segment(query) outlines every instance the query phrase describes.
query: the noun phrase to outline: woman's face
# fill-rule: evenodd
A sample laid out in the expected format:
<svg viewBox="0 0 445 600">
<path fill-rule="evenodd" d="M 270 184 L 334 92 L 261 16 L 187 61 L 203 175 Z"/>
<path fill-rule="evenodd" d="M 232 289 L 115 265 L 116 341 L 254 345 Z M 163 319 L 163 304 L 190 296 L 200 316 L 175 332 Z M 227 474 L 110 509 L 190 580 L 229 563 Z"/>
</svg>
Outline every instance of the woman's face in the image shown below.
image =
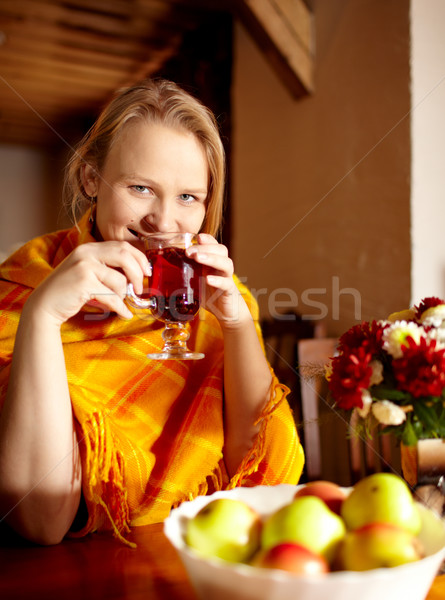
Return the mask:
<svg viewBox="0 0 445 600">
<path fill-rule="evenodd" d="M 209 173 L 207 160 L 203 149 L 194 135 L 186 131 L 138 120 L 128 123 L 110 150 L 101 175 L 96 175 L 88 165 L 84 172 L 84 187 L 87 194 L 97 197 L 96 223 L 97 237 L 106 240 L 125 240 L 137 245 L 137 235 L 152 232 L 176 231 L 198 233 L 205 218 Z"/>
</svg>

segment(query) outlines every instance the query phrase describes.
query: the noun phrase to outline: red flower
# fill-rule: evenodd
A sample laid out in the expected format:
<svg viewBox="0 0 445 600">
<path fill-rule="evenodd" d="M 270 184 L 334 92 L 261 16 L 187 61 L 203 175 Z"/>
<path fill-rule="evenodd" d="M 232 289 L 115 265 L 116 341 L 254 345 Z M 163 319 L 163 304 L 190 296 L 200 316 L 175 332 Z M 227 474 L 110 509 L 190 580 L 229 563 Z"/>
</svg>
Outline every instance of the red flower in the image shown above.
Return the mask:
<svg viewBox="0 0 445 600">
<path fill-rule="evenodd" d="M 406 391 L 416 398 L 428 396 L 440 396 L 445 386 L 445 349 L 436 349 L 436 340 L 428 340 L 423 337 L 417 345 L 412 338 L 408 337 L 406 341 L 408 345 L 402 348 L 403 356 L 393 361 L 394 374 L 400 390 Z"/>
<path fill-rule="evenodd" d="M 369 387 L 372 370 L 370 363 L 372 359 L 372 354 L 363 347 L 359 347 L 352 352 L 344 352 L 332 359 L 332 372 L 329 378 L 329 388 L 339 408 L 347 410 L 356 407 L 363 408 L 362 391 Z"/>
<path fill-rule="evenodd" d="M 439 298 L 435 297 L 429 297 L 423 299 L 417 307 L 415 304 L 414 308 L 416 311 L 416 319 L 420 320 L 423 313 L 430 308 L 440 305 L 445 304 L 445 301 Z"/>
<path fill-rule="evenodd" d="M 354 326 L 339 338 L 339 351 L 345 353 L 354 352 L 360 348 L 374 356 L 381 353 L 383 344 L 382 338 L 384 330 L 390 325 L 387 323 L 383 324 L 377 323 L 374 319 L 371 323 L 363 322 L 359 325 Z"/>
</svg>

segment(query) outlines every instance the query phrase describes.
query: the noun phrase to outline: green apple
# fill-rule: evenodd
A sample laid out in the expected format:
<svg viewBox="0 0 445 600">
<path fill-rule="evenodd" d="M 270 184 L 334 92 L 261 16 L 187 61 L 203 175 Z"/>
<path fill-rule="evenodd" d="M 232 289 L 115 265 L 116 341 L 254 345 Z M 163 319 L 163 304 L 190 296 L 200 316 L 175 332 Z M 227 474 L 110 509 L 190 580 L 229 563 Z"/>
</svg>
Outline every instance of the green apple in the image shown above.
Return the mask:
<svg viewBox="0 0 445 600">
<path fill-rule="evenodd" d="M 365 478 L 356 483 L 348 497 L 344 500 L 341 510 L 341 515 L 348 529 L 353 530 L 373 522 L 384 522 L 393 524 L 401 527 L 415 535 L 419 533 L 421 526 L 421 521 L 419 512 L 409 488 L 403 479 L 391 473 L 376 473 Z"/>
<path fill-rule="evenodd" d="M 204 557 L 218 557 L 228 561 L 239 562 L 248 561 L 258 548 L 262 523 L 260 515 L 243 501 L 231 498 L 220 498 L 211 501 L 186 523 L 185 542 Z"/>
<path fill-rule="evenodd" d="M 334 557 L 337 545 L 345 534 L 345 526 L 341 518 L 330 510 L 322 500 L 315 496 L 303 496 L 295 499 L 268 517 L 264 523 L 261 538 L 261 548 L 266 550 L 282 542 L 296 542 L 323 556 L 329 563 Z"/>
<path fill-rule="evenodd" d="M 291 542 L 285 542 L 272 547 L 267 550 L 262 550 L 255 554 L 251 562 L 253 566 L 265 568 L 279 569 L 296 574 L 309 575 L 321 575 L 329 572 L 329 565 L 324 557 L 299 544 Z"/>
<path fill-rule="evenodd" d="M 420 542 L 415 536 L 399 526 L 386 523 L 371 523 L 360 528 L 347 533 L 339 548 L 338 559 L 338 567 L 345 570 L 362 571 L 379 568 L 393 567 L 419 560 L 422 556 L 422 550 Z"/>
<path fill-rule="evenodd" d="M 329 481 L 321 480 L 317 480 L 308 483 L 298 489 L 295 495 L 295 498 L 308 495 L 312 496 L 316 496 L 323 500 L 330 509 L 337 514 L 340 515 L 342 503 L 346 497 L 346 492 L 337 484 Z"/>
</svg>

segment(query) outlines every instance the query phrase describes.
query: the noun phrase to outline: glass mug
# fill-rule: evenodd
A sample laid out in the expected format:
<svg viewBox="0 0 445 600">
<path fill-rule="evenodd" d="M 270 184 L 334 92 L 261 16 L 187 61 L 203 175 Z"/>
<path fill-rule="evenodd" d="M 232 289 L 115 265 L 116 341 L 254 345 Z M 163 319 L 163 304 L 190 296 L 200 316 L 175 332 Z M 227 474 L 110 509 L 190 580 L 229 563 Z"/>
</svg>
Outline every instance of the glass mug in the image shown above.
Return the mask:
<svg viewBox="0 0 445 600">
<path fill-rule="evenodd" d="M 164 346 L 161 352 L 147 354 L 148 358 L 160 360 L 171 359 L 189 360 L 204 358 L 204 353 L 190 351 L 186 346 L 190 335 L 186 324 L 193 319 L 199 310 L 200 302 L 200 281 L 202 274 L 202 266 L 192 259 L 187 257 L 185 253 L 186 248 L 197 243 L 197 235 L 190 233 L 168 232 L 170 233 L 151 233 L 141 238 L 145 253 L 151 266 L 151 274 L 148 279 L 148 292 L 143 293 L 143 297 L 136 295 L 132 283 L 128 284 L 127 291 L 127 300 L 129 304 L 137 308 L 148 309 L 155 318 L 165 323 L 162 335 L 164 342 Z"/>
</svg>

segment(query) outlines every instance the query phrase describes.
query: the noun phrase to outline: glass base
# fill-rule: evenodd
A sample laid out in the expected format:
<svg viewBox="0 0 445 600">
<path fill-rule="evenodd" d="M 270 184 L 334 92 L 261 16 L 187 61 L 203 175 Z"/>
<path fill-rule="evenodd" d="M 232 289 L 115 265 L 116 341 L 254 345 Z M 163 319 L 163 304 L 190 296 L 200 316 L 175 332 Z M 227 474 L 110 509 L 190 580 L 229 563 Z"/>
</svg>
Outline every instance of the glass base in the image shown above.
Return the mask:
<svg viewBox="0 0 445 600">
<path fill-rule="evenodd" d="M 204 358 L 205 355 L 202 353 L 183 350 L 174 351 L 170 350 L 171 351 L 163 351 L 159 353 L 153 353 L 147 354 L 147 358 L 155 360 L 168 360 L 172 359 L 181 360 L 198 360 Z"/>
<path fill-rule="evenodd" d="M 204 358 L 204 353 L 190 351 L 187 346 L 187 342 L 190 336 L 186 323 L 180 322 L 174 322 L 166 321 L 162 336 L 164 343 L 164 347 L 160 352 L 147 354 L 147 358 L 157 360 L 168 360 L 172 359 L 179 360 L 198 360 Z"/>
</svg>

